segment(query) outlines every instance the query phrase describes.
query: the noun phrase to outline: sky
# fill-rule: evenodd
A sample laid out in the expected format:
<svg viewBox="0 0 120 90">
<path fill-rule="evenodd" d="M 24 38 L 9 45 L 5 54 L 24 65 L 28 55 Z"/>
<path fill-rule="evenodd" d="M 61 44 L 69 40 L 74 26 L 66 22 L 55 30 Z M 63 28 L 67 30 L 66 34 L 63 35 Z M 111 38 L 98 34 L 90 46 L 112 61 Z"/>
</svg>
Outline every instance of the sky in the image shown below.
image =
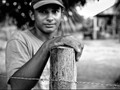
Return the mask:
<svg viewBox="0 0 120 90">
<path fill-rule="evenodd" d="M 102 12 L 109 8 L 115 4 L 116 0 L 98 0 L 100 1 L 91 2 L 87 3 L 84 7 L 80 8 L 81 7 L 76 7 L 78 14 L 79 14 L 85 17 L 92 17 L 100 13 L 101 12 Z"/>
</svg>

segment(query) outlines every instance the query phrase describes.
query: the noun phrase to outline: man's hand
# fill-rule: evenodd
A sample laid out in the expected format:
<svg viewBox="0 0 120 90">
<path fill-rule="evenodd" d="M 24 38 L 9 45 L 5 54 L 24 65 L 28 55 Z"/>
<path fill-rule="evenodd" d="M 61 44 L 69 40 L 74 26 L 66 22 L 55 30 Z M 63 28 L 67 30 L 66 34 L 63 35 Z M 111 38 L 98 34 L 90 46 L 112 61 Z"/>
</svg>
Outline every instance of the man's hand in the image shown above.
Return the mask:
<svg viewBox="0 0 120 90">
<path fill-rule="evenodd" d="M 81 54 L 83 50 L 83 46 L 84 47 L 82 43 L 77 39 L 76 40 L 75 36 L 69 36 L 71 35 L 67 36 L 62 36 L 53 38 L 47 41 L 43 44 L 44 47 L 44 44 L 46 48 L 50 51 L 52 48 L 60 46 L 66 46 L 71 47 L 75 50 L 76 60 L 77 62 L 80 58 Z"/>
</svg>

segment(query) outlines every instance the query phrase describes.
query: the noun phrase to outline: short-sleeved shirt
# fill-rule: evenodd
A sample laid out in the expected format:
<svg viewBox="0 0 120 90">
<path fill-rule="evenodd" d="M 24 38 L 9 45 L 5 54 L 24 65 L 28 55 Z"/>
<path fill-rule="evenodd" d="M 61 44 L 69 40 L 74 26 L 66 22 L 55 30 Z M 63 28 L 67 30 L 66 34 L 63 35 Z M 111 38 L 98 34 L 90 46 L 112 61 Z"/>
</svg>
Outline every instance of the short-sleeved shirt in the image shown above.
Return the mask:
<svg viewBox="0 0 120 90">
<path fill-rule="evenodd" d="M 14 33 L 10 39 L 7 44 L 6 51 L 6 61 L 7 77 L 8 77 L 7 80 L 9 80 L 12 75 L 21 67 L 32 58 L 41 46 L 43 43 L 43 42 L 32 34 L 29 30 L 24 30 L 26 31 L 18 31 Z M 40 78 L 40 79 L 33 89 L 48 89 L 49 87 L 49 61 L 48 61 L 46 66 L 45 67 L 45 68 Z"/>
</svg>

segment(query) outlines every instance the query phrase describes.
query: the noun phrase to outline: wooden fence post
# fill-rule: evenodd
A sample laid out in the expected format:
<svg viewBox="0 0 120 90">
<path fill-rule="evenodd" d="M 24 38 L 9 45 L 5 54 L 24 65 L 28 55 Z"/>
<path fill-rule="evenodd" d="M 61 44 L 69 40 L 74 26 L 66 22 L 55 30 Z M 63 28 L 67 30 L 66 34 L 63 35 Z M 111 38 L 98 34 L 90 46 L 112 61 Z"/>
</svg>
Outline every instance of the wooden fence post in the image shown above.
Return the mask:
<svg viewBox="0 0 120 90">
<path fill-rule="evenodd" d="M 50 61 L 50 86 L 49 84 L 50 90 L 56 89 L 55 90 L 67 89 L 71 90 L 72 89 L 76 89 L 77 87 L 77 71 L 75 58 L 75 54 L 74 49 L 73 49 L 69 47 L 65 47 L 59 46 L 61 47 L 57 47 L 51 50 Z"/>
</svg>

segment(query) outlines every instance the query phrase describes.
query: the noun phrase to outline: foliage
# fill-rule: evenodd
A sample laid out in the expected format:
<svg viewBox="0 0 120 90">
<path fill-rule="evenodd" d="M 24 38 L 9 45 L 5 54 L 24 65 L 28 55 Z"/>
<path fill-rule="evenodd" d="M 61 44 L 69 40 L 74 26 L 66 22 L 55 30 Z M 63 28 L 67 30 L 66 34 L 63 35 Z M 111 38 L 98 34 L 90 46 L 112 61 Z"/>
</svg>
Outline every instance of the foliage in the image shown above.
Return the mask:
<svg viewBox="0 0 120 90">
<path fill-rule="evenodd" d="M 120 12 L 120 0 L 117 0 L 115 5 L 115 9 L 119 14 Z"/>
<path fill-rule="evenodd" d="M 30 4 L 31 0 L 1 0 L 0 3 L 0 21 L 3 21 L 5 19 L 6 15 L 10 15 L 9 16 L 14 18 L 17 22 L 17 26 L 20 27 L 27 23 L 28 22 L 32 22 L 29 16 L 29 10 L 33 9 L 30 7 Z M 86 0 L 63 0 L 64 4 L 66 8 L 67 12 L 71 10 L 72 11 L 74 15 L 74 17 L 71 17 L 75 20 L 79 20 L 77 19 L 76 18 L 76 17 L 80 17 L 75 13 L 76 12 L 70 9 L 73 8 L 74 8 L 75 5 L 79 3 L 79 4 L 84 5 L 86 2 Z"/>
<path fill-rule="evenodd" d="M 63 0 L 65 6 L 67 10 L 68 10 L 73 7 L 77 4 L 80 3 L 83 7 L 85 5 L 86 1 L 87 0 Z"/>
</svg>

